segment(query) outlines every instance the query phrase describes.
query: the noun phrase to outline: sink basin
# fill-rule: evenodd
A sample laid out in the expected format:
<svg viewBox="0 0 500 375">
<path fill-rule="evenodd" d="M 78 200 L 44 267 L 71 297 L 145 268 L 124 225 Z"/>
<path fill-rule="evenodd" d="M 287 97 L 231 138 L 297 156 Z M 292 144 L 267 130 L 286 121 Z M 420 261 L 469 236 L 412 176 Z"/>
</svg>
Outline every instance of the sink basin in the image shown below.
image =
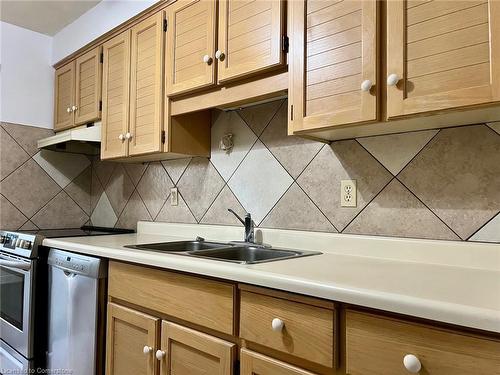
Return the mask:
<svg viewBox="0 0 500 375">
<path fill-rule="evenodd" d="M 231 246 L 225 243 L 221 243 L 202 241 L 180 241 L 172 242 L 152 243 L 148 244 L 128 245 L 124 247 L 143 250 L 166 252 L 188 252 L 201 250 L 225 248 Z"/>
<path fill-rule="evenodd" d="M 251 264 L 267 262 L 294 258 L 320 254 L 320 252 L 304 251 L 267 248 L 258 246 L 233 246 L 224 248 L 206 250 L 192 251 L 187 254 L 191 256 L 223 261 L 246 264 Z"/>
</svg>

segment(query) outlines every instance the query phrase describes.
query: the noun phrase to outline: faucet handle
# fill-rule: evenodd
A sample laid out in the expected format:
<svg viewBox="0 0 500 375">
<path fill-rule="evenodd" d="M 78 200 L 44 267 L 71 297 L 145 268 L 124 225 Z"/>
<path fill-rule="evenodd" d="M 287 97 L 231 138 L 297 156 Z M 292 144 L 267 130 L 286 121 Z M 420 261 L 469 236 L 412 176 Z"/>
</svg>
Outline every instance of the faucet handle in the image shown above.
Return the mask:
<svg viewBox="0 0 500 375">
<path fill-rule="evenodd" d="M 229 208 L 228 207 L 228 211 L 234 215 L 243 225 L 245 225 L 245 221 L 233 210 Z M 249 215 L 248 213 L 247 215 Z"/>
</svg>

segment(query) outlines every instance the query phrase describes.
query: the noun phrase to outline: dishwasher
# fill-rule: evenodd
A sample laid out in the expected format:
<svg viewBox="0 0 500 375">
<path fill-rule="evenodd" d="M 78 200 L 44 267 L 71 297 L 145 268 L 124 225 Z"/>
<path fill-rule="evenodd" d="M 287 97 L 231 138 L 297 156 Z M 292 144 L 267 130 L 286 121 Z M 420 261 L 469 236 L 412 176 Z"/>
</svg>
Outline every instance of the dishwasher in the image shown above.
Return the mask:
<svg viewBox="0 0 500 375">
<path fill-rule="evenodd" d="M 51 249 L 48 257 L 49 299 L 48 326 L 48 347 L 46 359 L 47 370 L 52 371 L 67 371 L 73 375 L 104 375 L 104 355 L 107 261 L 99 258 L 86 256 L 55 249 Z"/>
</svg>

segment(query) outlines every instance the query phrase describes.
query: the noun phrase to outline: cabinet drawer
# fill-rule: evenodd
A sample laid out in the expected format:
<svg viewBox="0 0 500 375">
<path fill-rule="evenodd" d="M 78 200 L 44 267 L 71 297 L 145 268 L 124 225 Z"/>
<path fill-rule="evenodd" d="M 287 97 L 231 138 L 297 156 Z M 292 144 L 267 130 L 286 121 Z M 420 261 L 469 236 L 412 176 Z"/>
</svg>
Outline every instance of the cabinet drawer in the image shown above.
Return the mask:
<svg viewBox="0 0 500 375">
<path fill-rule="evenodd" d="M 110 296 L 193 323 L 228 334 L 233 334 L 234 298 L 234 285 L 213 280 L 145 267 L 118 262 L 109 262 L 109 285 L 108 292 Z"/>
<path fill-rule="evenodd" d="M 289 364 L 261 354 L 244 349 L 241 349 L 240 358 L 240 375 L 253 375 L 257 374 L 262 375 L 316 375 L 311 372 L 302 369 Z"/>
<path fill-rule="evenodd" d="M 334 367 L 334 333 L 334 316 L 333 304 L 331 309 L 311 305 L 299 302 L 260 294 L 243 290 L 241 294 L 240 335 L 243 339 L 328 367 Z M 273 325 L 273 319 L 280 319 L 283 323 L 283 330 L 274 330 Z"/>
<path fill-rule="evenodd" d="M 481 375 L 500 375 L 500 341 L 493 340 L 418 324 L 352 311 L 346 311 L 346 371 L 351 375 L 402 375 L 412 373 L 405 366 L 403 359 L 408 355 L 416 356 L 412 362 L 408 356 L 408 366 L 414 364 L 418 368 L 417 361 L 421 367 L 420 374 L 433 375 Z"/>
</svg>

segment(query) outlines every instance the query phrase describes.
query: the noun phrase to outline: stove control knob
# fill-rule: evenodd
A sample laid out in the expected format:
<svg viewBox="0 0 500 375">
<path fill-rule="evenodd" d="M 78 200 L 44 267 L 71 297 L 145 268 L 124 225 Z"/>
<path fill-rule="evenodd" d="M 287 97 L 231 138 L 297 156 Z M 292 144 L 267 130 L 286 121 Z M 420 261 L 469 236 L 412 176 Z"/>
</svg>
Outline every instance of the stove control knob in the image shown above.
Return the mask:
<svg viewBox="0 0 500 375">
<path fill-rule="evenodd" d="M 23 247 L 25 249 L 30 249 L 32 244 L 30 241 L 25 241 Z"/>
<path fill-rule="evenodd" d="M 2 243 L 2 244 L 6 242 L 6 238 L 8 237 L 2 235 L 1 237 L 0 235 L 0 243 Z"/>
</svg>

